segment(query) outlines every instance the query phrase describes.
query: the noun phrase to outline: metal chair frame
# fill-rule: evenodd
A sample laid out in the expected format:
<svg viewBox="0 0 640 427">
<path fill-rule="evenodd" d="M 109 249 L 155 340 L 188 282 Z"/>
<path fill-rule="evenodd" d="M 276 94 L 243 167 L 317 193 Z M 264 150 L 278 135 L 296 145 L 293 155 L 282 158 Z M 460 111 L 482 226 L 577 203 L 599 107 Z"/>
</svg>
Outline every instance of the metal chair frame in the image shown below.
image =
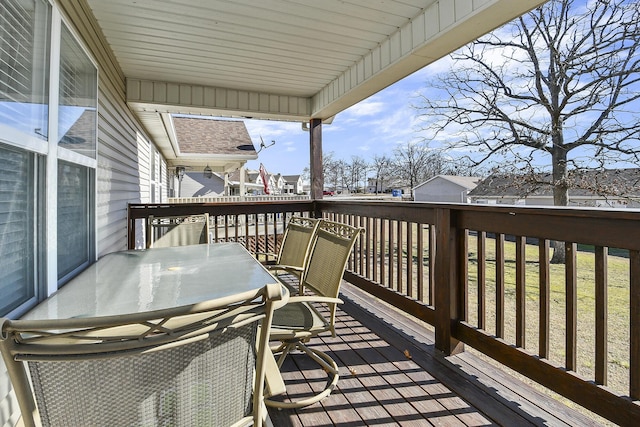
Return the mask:
<svg viewBox="0 0 640 427">
<path fill-rule="evenodd" d="M 321 220 L 319 219 L 296 216 L 290 218 L 286 229 L 275 260 L 275 264 L 267 264 L 266 267 L 271 271 L 276 273 L 282 271 L 294 275 L 299 278 L 306 267 L 309 259 L 310 252 L 316 237 L 316 232 Z"/>
<path fill-rule="evenodd" d="M 275 354 L 279 354 L 278 366 L 282 367 L 283 362 L 292 351 L 297 350 L 304 352 L 323 368 L 329 377 L 326 388 L 312 397 L 292 402 L 286 402 L 269 398 L 264 401 L 269 406 L 280 408 L 299 408 L 313 404 L 328 396 L 335 387 L 339 377 L 337 364 L 329 355 L 315 348 L 308 347 L 305 343 L 321 333 L 329 332 L 335 337 L 335 319 L 337 307 L 343 301 L 338 298 L 341 282 L 349 258 L 356 241 L 363 229 L 336 222 L 322 220 L 318 226 L 307 265 L 301 276 L 299 294 L 291 296 L 286 306 L 275 315 L 271 330 L 271 340 L 281 341 L 279 345 L 271 347 Z M 323 307 L 327 310 L 320 311 L 317 307 Z"/>
<path fill-rule="evenodd" d="M 159 382 L 152 390 L 152 396 L 162 395 L 168 387 L 178 388 L 174 381 L 192 378 L 194 371 L 190 364 L 203 364 L 204 353 L 216 348 L 217 342 L 227 346 L 218 351 L 223 352 L 237 344 L 234 338 L 243 328 L 250 327 L 250 333 L 240 348 L 248 347 L 252 353 L 247 360 L 255 360 L 255 367 L 247 385 L 252 390 L 238 392 L 243 396 L 251 396 L 245 404 L 241 398 L 234 413 L 245 413 L 241 419 L 228 420 L 235 426 L 246 425 L 262 425 L 268 417 L 264 401 L 265 376 L 269 361 L 269 330 L 275 309 L 285 304 L 288 297 L 285 289 L 277 282 L 257 290 L 181 307 L 125 315 L 84 318 L 33 320 L 18 320 L 0 319 L 0 349 L 21 410 L 23 421 L 25 426 L 50 425 L 58 413 L 88 410 L 97 403 L 106 406 L 109 412 L 121 411 L 127 422 L 133 422 L 139 415 L 141 403 L 130 404 L 123 395 L 127 395 L 119 383 L 112 386 L 124 392 L 104 395 L 100 387 L 94 386 L 95 394 L 82 403 L 63 398 L 76 385 L 64 383 L 59 367 L 73 370 L 89 364 L 95 375 L 102 379 L 101 369 L 111 360 L 137 372 L 141 369 L 141 362 L 165 360 L 170 351 L 185 351 L 179 354 L 197 354 L 185 362 L 185 366 L 172 367 L 171 373 L 177 371 L 168 384 L 158 381 L 151 364 L 143 366 L 146 373 L 148 369 L 152 377 L 142 383 Z M 188 382 L 184 394 L 172 391 L 171 402 L 179 401 L 181 405 L 193 404 L 189 398 L 197 387 Z M 72 415 L 84 425 L 102 425 L 106 422 L 83 413 Z M 104 381 L 111 387 L 109 372 L 105 371 Z M 49 401 L 59 405 L 54 411 L 47 407 Z M 139 391 L 135 382 L 136 387 L 131 392 L 135 397 Z M 46 395 L 52 389 L 48 384 L 55 384 L 54 392 Z M 55 393 L 55 400 L 47 399 Z M 55 382 L 58 377 L 62 385 Z"/>
</svg>

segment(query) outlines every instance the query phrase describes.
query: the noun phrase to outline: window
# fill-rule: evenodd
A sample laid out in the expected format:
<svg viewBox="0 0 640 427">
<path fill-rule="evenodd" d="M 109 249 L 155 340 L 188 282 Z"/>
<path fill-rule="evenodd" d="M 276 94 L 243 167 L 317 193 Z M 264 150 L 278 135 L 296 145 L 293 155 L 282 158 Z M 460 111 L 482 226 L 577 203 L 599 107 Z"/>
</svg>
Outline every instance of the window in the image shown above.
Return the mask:
<svg viewBox="0 0 640 427">
<path fill-rule="evenodd" d="M 0 316 L 17 316 L 95 259 L 95 170 L 97 163 L 97 68 L 57 12 L 47 0 L 1 0 L 0 5 L 0 167 L 3 172 L 0 182 L 0 296 Z M 59 52 L 59 57 L 52 58 L 51 52 Z M 58 278 L 57 283 L 46 282 Z"/>
<path fill-rule="evenodd" d="M 0 1 L 0 126 L 3 134 L 12 136 L 21 133 L 25 145 L 32 137 L 46 142 L 48 132 L 48 80 L 49 46 L 48 37 L 50 30 L 50 7 L 46 1 L 40 0 L 23 1 L 15 0 Z"/>
<path fill-rule="evenodd" d="M 21 305 L 34 301 L 36 297 L 36 265 L 37 255 L 34 243 L 36 230 L 36 211 L 37 199 L 33 197 L 36 191 L 35 169 L 36 155 L 23 150 L 0 144 L 0 168 L 3 172 L 0 182 L 0 266 L 0 296 L 0 313 L 8 313 Z"/>
<path fill-rule="evenodd" d="M 92 237 L 93 223 L 93 184 L 93 171 L 89 168 L 61 161 L 58 165 L 58 178 L 57 205 L 58 209 L 57 222 L 57 230 L 58 236 L 57 249 L 58 257 L 57 264 L 59 281 L 62 282 L 90 264 L 93 259 L 93 241 Z"/>
<path fill-rule="evenodd" d="M 68 29 L 63 25 L 61 30 L 60 43 L 59 101 L 58 110 L 58 148 L 57 213 L 57 264 L 59 285 L 63 283 L 90 264 L 94 258 L 94 175 L 93 170 L 86 165 L 94 163 L 86 159 L 96 159 L 97 70 L 87 55 Z"/>
<path fill-rule="evenodd" d="M 96 121 L 97 91 L 97 70 L 67 28 L 63 25 L 61 34 L 60 51 L 60 61 L 58 123 L 59 146 L 90 158 L 96 159 Z"/>
<path fill-rule="evenodd" d="M 42 154 L 46 154 L 48 141 L 49 95 L 49 62 L 51 18 L 51 7 L 45 0 L 3 0 L 0 4 L 0 167 L 3 173 L 0 183 L 0 293 L 3 297 L 0 301 L 0 315 L 6 315 L 35 302 L 41 293 L 36 284 L 42 282 L 39 268 L 42 264 L 41 249 L 44 238 L 44 231 L 40 225 L 44 223 L 43 183 L 44 161 Z"/>
</svg>

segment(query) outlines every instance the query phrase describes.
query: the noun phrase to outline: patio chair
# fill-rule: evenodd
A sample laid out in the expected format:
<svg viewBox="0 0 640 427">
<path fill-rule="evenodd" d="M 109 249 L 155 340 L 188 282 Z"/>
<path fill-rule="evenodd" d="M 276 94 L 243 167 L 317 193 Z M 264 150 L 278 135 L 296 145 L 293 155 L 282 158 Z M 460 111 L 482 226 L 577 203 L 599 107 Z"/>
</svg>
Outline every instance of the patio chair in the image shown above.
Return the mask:
<svg viewBox="0 0 640 427">
<path fill-rule="evenodd" d="M 316 236 L 316 231 L 321 220 L 312 218 L 293 216 L 288 223 L 278 252 L 275 258 L 275 264 L 267 264 L 266 267 L 273 272 L 283 271 L 287 273 L 292 274 L 299 278 L 304 270 L 308 261 L 310 251 Z M 268 257 L 274 254 L 264 254 Z"/>
<path fill-rule="evenodd" d="M 209 243 L 209 215 L 205 212 L 204 214 L 184 216 L 173 216 L 159 217 L 149 216 L 146 230 L 147 248 L 151 248 L 192 245 Z"/>
<path fill-rule="evenodd" d="M 269 406 L 281 408 L 300 408 L 317 402 L 329 395 L 338 382 L 338 367 L 335 361 L 327 354 L 317 349 L 308 347 L 305 343 L 321 333 L 328 332 L 335 336 L 335 319 L 337 304 L 342 303 L 338 296 L 343 275 L 353 247 L 362 229 L 339 223 L 321 220 L 316 232 L 317 237 L 310 252 L 308 264 L 301 277 L 301 289 L 306 293 L 292 296 L 284 307 L 274 314 L 274 319 L 271 329 L 270 339 L 280 341 L 280 345 L 271 348 L 278 357 L 278 366 L 282 367 L 285 358 L 294 350 L 300 350 L 312 358 L 329 376 L 326 387 L 319 393 L 311 397 L 296 401 L 285 402 L 266 398 L 265 403 Z"/>
<path fill-rule="evenodd" d="M 265 368 L 269 358 L 275 363 L 268 347 L 268 332 L 274 309 L 286 301 L 281 284 L 270 284 L 258 290 L 182 307 L 116 316 L 46 320 L 16 320 L 0 319 L 0 349 L 16 394 L 25 426 L 96 426 L 169 425 L 186 426 L 261 425 L 268 418 L 263 399 Z"/>
</svg>

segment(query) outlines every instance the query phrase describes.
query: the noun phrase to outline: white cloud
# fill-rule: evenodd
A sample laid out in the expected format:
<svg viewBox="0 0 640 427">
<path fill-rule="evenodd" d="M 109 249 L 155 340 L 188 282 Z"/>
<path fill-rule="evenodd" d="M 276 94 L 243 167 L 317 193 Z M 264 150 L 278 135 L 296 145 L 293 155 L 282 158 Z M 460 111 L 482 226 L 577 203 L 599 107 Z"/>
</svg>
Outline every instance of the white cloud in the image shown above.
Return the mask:
<svg viewBox="0 0 640 427">
<path fill-rule="evenodd" d="M 370 98 L 365 100 L 364 100 L 344 111 L 344 115 L 357 117 L 370 116 L 376 115 L 383 111 L 385 106 L 383 102 L 377 101 Z"/>
</svg>

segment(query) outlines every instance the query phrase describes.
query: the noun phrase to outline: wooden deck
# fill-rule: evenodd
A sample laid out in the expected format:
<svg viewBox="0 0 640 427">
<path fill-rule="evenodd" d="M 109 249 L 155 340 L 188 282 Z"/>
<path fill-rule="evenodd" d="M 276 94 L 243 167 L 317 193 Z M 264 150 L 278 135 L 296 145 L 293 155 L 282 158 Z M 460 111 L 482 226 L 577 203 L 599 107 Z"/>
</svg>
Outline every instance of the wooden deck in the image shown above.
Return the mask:
<svg viewBox="0 0 640 427">
<path fill-rule="evenodd" d="M 340 379 L 336 390 L 320 403 L 297 410 L 269 410 L 274 426 L 331 426 L 338 425 L 359 426 L 406 425 L 465 426 L 496 425 L 513 426 L 534 425 L 557 426 L 598 426 L 602 424 L 533 389 L 468 352 L 447 358 L 434 349 L 432 332 L 365 294 L 350 284 L 344 284 L 342 294 L 345 301 L 338 314 L 337 338 L 327 336 L 311 342 L 330 354 L 340 366 Z M 322 388 L 326 375 L 304 355 L 292 355 L 282 369 L 291 395 L 305 396 L 313 389 Z"/>
</svg>

